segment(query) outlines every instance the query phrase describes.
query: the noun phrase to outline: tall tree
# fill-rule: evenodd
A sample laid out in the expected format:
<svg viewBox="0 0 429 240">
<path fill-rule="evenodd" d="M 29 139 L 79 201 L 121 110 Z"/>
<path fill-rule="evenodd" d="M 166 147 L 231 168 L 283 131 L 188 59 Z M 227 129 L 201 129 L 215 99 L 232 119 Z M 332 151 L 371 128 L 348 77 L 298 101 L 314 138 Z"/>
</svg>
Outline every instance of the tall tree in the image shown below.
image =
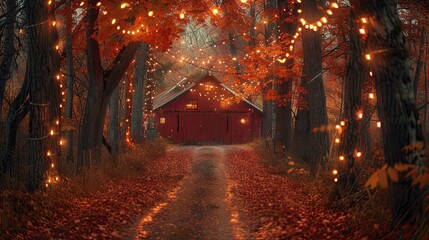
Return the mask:
<svg viewBox="0 0 429 240">
<path fill-rule="evenodd" d="M 324 131 L 315 131 L 321 127 L 327 126 L 328 122 L 326 104 L 326 99 L 322 74 L 322 61 L 321 34 L 319 30 L 315 31 L 309 28 L 303 28 L 302 40 L 304 55 L 303 75 L 301 81 L 301 86 L 307 89 L 307 94 L 303 97 L 304 101 L 308 100 L 308 110 L 303 109 L 298 112 L 297 117 L 296 129 L 294 133 L 294 152 L 296 157 L 308 160 L 309 164 L 314 172 L 319 165 L 325 161 L 329 150 L 329 139 L 328 132 Z M 319 19 L 321 14 L 316 0 L 307 0 L 302 2 L 302 16 L 308 22 L 315 22 Z"/>
<path fill-rule="evenodd" d="M 50 121 L 50 97 L 52 94 L 50 86 L 50 80 L 52 76 L 51 65 L 51 51 L 54 47 L 51 40 L 49 14 L 49 2 L 42 0 L 26 0 L 24 3 L 28 26 L 27 30 L 28 38 L 28 50 L 27 75 L 30 88 L 29 97 L 30 111 L 29 134 L 29 165 L 28 180 L 26 185 L 27 191 L 32 191 L 40 189 L 46 177 L 46 173 L 50 163 L 49 143 Z"/>
<path fill-rule="evenodd" d="M 355 13 L 354 7 L 355 1 L 352 1 L 349 24 L 350 24 L 348 61 L 347 60 L 344 98 L 343 128 L 340 146 L 340 154 L 345 159 L 340 161 L 340 168 L 339 183 L 336 185 L 338 188 L 340 196 L 346 196 L 356 188 L 357 172 L 357 152 L 362 151 L 358 148 L 359 142 L 359 133 L 361 129 L 362 117 L 360 114 L 364 114 L 362 111 L 362 94 L 363 84 L 366 77 L 362 51 L 362 45 L 359 34 L 359 29 L 356 27 L 358 20 Z"/>
<path fill-rule="evenodd" d="M 290 153 L 292 142 L 292 102 L 291 96 L 292 88 L 292 68 L 294 64 L 294 58 L 288 58 L 283 64 L 277 63 L 276 64 L 282 65 L 281 67 L 285 68 L 284 75 L 278 78 L 278 100 L 277 102 L 275 124 L 276 128 L 274 140 L 282 145 L 287 154 Z M 297 23 L 294 21 L 289 21 L 287 20 L 296 17 L 297 13 L 298 5 L 290 5 L 288 1 L 281 0 L 278 1 L 279 15 L 279 20 L 278 24 L 280 33 L 283 39 L 292 39 L 297 29 Z M 286 41 L 284 48 L 289 49 L 291 42 Z"/>
<path fill-rule="evenodd" d="M 67 85 L 66 83 L 67 90 L 66 99 L 65 114 L 65 118 L 71 122 L 73 115 L 73 98 L 74 94 L 73 90 L 74 84 L 74 74 L 73 51 L 73 40 L 72 36 L 73 12 L 73 5 L 72 0 L 68 0 L 67 4 L 70 8 L 65 17 L 66 19 L 66 54 L 67 76 Z M 67 145 L 66 158 L 68 162 L 73 162 L 73 130 L 69 130 L 66 134 L 67 138 Z"/>
<path fill-rule="evenodd" d="M 2 123 L 2 116 L 3 102 L 6 84 L 7 80 L 10 79 L 11 74 L 10 71 L 15 54 L 15 20 L 16 16 L 17 8 L 16 0 L 7 0 L 6 4 L 7 8 L 6 9 L 6 13 L 4 37 L 4 48 L 3 57 L 0 63 L 0 123 Z M 0 124 L 0 128 L 4 125 Z"/>
<path fill-rule="evenodd" d="M 144 135 L 142 127 L 143 123 L 142 121 L 143 117 L 144 90 L 146 75 L 148 69 L 146 63 L 148 60 L 149 45 L 142 42 L 136 54 L 135 59 L 134 84 L 134 90 L 132 94 L 132 105 L 131 128 L 130 135 L 133 142 L 138 143 L 142 143 Z"/>
<path fill-rule="evenodd" d="M 407 146 L 416 146 L 423 142 L 422 130 L 419 122 L 409 57 L 406 45 L 405 37 L 401 28 L 401 21 L 399 17 L 397 0 L 374 1 L 366 0 L 357 2 L 358 12 L 363 26 L 367 30 L 366 49 L 367 59 L 370 59 L 370 67 L 376 83 L 377 103 L 383 139 L 385 160 L 388 166 L 392 167 L 396 164 L 413 164 L 418 167 L 424 165 L 424 151 L 420 149 L 407 151 Z M 393 217 L 393 223 L 414 223 L 423 213 L 424 199 L 423 192 L 418 186 L 412 185 L 412 180 L 404 174 L 400 174 L 398 181 L 389 181 L 390 204 Z"/>
</svg>

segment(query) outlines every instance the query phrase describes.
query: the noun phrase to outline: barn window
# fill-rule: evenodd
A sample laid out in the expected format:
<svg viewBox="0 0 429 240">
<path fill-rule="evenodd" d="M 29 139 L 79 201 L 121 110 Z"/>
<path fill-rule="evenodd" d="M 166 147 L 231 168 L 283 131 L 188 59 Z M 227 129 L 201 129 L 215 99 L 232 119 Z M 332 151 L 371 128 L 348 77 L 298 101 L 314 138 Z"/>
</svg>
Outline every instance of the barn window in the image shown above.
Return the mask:
<svg viewBox="0 0 429 240">
<path fill-rule="evenodd" d="M 208 84 L 203 85 L 205 86 L 205 91 L 211 91 L 214 87 L 215 86 Z"/>
<path fill-rule="evenodd" d="M 190 110 L 194 110 L 198 108 L 197 100 L 189 100 L 186 105 L 186 109 Z"/>
<path fill-rule="evenodd" d="M 159 121 L 161 125 L 162 124 L 165 124 L 166 120 L 164 117 L 161 117 Z"/>
</svg>

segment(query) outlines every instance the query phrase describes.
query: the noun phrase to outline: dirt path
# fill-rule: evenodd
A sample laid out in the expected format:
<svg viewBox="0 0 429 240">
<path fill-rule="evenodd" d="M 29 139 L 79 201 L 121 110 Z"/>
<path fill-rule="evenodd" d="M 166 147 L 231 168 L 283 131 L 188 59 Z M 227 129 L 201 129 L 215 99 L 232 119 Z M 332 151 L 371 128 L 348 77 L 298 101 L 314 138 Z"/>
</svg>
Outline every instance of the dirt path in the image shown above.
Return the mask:
<svg viewBox="0 0 429 240">
<path fill-rule="evenodd" d="M 227 183 L 224 163 L 225 159 L 225 148 L 220 146 L 206 146 L 204 147 L 192 147 L 193 152 L 193 162 L 191 174 L 184 180 L 183 184 L 169 194 L 169 200 L 158 205 L 140 221 L 135 239 L 234 239 L 231 223 L 231 216 L 226 199 Z"/>
</svg>

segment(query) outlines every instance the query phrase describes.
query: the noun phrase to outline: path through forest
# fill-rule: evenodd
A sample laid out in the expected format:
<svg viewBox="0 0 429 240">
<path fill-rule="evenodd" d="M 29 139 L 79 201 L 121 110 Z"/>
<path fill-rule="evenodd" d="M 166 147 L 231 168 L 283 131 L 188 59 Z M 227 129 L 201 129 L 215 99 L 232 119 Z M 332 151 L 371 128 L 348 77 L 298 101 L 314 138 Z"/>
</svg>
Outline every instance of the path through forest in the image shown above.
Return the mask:
<svg viewBox="0 0 429 240">
<path fill-rule="evenodd" d="M 230 213 L 226 198 L 227 183 L 224 163 L 225 161 L 225 147 L 219 146 L 205 146 L 203 147 L 192 147 L 193 153 L 193 157 L 192 170 L 190 174 L 184 181 L 182 185 L 170 192 L 170 202 L 164 202 L 159 204 L 141 220 L 137 228 L 136 239 L 233 239 Z"/>
</svg>

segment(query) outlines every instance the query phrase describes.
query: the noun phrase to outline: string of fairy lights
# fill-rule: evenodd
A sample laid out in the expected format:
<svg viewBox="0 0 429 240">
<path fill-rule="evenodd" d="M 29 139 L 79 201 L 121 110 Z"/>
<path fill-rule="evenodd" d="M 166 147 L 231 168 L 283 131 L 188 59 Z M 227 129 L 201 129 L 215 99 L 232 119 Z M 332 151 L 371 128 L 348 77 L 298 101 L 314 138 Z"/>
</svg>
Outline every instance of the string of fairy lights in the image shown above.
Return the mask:
<svg viewBox="0 0 429 240">
<path fill-rule="evenodd" d="M 358 20 L 361 25 L 359 29 L 359 34 L 362 36 L 362 40 L 366 38 L 368 21 L 366 17 L 362 17 Z M 347 129 L 347 120 L 343 120 L 336 126 L 337 134 L 341 136 L 345 132 L 342 130 Z M 333 168 L 332 173 L 334 177 L 333 180 L 336 184 L 339 180 L 339 170 Z M 353 154 L 356 159 L 360 159 L 363 154 L 362 150 L 358 148 L 359 149 L 355 149 Z M 344 163 L 347 159 L 346 160 L 347 153 L 339 153 L 338 160 L 340 163 Z M 356 114 L 358 121 L 362 121 L 364 114 L 363 110 L 357 110 Z M 371 92 L 367 96 L 368 100 L 376 102 L 375 94 Z M 372 61 L 371 53 L 365 53 L 363 57 L 368 61 Z M 377 121 L 376 126 L 377 128 L 381 128 L 382 123 L 379 121 Z M 340 137 L 335 138 L 335 143 L 338 144 L 340 143 Z M 369 70 L 369 77 L 372 78 L 373 76 L 373 72 Z"/>
</svg>

